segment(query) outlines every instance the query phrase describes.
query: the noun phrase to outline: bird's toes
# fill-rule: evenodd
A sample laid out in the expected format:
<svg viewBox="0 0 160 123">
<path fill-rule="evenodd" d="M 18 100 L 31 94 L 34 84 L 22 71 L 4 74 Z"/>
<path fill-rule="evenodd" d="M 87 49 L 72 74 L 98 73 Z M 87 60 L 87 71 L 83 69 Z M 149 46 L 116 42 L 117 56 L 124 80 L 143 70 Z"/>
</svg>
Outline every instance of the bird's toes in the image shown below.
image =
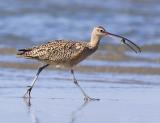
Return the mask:
<svg viewBox="0 0 160 123">
<path fill-rule="evenodd" d="M 30 98 L 32 96 L 30 96 L 32 88 L 32 86 L 27 86 L 28 89 L 27 90 L 23 97 L 24 98 Z"/>
<path fill-rule="evenodd" d="M 83 99 L 86 101 L 99 101 L 100 99 L 88 97 L 88 96 Z"/>
</svg>

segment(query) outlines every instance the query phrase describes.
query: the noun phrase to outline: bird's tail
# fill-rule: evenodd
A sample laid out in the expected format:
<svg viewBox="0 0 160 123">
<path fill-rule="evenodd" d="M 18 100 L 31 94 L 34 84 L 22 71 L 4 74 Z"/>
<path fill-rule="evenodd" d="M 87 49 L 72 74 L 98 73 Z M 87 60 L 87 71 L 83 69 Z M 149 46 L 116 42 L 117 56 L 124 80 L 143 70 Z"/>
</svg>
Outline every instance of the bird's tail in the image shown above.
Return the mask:
<svg viewBox="0 0 160 123">
<path fill-rule="evenodd" d="M 16 55 L 22 57 L 28 57 L 28 53 L 33 50 L 29 48 L 25 48 L 27 49 L 19 49 Z"/>
</svg>

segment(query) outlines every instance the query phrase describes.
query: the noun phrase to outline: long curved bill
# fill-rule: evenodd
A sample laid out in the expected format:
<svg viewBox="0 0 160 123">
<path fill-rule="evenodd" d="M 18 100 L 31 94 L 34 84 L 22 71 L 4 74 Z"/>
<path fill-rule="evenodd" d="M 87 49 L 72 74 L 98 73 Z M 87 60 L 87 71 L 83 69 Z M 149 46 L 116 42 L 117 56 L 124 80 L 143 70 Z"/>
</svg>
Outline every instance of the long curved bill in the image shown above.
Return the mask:
<svg viewBox="0 0 160 123">
<path fill-rule="evenodd" d="M 134 43 L 130 40 L 122 36 L 114 34 L 107 32 L 106 31 L 106 35 L 110 35 L 121 39 L 121 42 L 126 45 L 136 53 L 141 52 L 141 51 L 140 47 L 136 44 Z"/>
</svg>

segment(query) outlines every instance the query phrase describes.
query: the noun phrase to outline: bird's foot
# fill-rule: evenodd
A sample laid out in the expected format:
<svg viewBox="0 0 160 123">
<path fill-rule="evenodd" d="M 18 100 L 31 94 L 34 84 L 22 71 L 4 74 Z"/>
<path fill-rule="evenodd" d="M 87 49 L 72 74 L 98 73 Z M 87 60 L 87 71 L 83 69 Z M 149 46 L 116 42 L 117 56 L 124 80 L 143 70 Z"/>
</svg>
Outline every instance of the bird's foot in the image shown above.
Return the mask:
<svg viewBox="0 0 160 123">
<path fill-rule="evenodd" d="M 31 94 L 32 86 L 27 86 L 28 88 L 26 92 L 23 97 L 24 98 L 31 98 Z M 27 97 L 27 95 L 28 95 L 28 96 Z"/>
<path fill-rule="evenodd" d="M 87 101 L 99 101 L 101 99 L 92 98 L 88 96 L 85 96 L 84 100 Z"/>
</svg>

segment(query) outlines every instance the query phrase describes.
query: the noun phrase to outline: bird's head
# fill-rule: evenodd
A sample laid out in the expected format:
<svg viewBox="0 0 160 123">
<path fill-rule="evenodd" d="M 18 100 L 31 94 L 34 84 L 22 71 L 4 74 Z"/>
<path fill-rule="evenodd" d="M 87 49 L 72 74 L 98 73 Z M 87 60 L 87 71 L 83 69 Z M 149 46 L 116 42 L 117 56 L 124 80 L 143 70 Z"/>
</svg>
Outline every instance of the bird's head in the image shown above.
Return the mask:
<svg viewBox="0 0 160 123">
<path fill-rule="evenodd" d="M 96 28 L 95 26 L 92 32 L 92 36 L 93 38 L 97 37 L 97 40 L 100 40 L 102 37 L 107 36 L 118 37 L 116 38 L 122 39 L 120 41 L 124 44 L 126 45 L 135 52 L 137 53 L 142 51 L 141 50 L 139 46 L 134 43 L 130 40 L 122 36 L 111 33 L 105 30 L 106 29 L 101 26 L 97 26 Z"/>
<path fill-rule="evenodd" d="M 99 26 L 96 27 L 95 26 L 92 32 L 92 34 L 100 37 L 106 36 L 106 31 L 103 27 Z"/>
</svg>

